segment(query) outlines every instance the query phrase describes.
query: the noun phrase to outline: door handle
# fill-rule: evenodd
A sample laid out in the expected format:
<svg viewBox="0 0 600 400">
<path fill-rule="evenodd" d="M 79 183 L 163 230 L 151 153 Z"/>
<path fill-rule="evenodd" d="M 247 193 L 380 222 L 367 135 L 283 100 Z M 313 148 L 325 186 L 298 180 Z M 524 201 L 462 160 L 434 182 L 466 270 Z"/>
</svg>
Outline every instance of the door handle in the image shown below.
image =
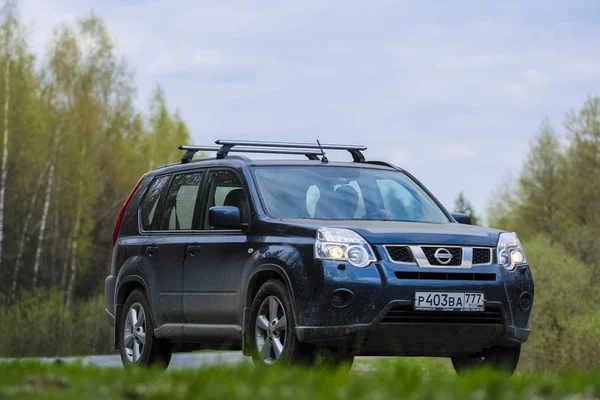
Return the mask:
<svg viewBox="0 0 600 400">
<path fill-rule="evenodd" d="M 186 248 L 186 251 L 188 255 L 193 257 L 194 256 L 201 250 L 201 246 L 199 245 L 191 245 Z"/>
<path fill-rule="evenodd" d="M 158 251 L 160 249 L 156 246 L 148 246 L 146 249 L 146 251 L 149 257 L 153 257 Z"/>
</svg>

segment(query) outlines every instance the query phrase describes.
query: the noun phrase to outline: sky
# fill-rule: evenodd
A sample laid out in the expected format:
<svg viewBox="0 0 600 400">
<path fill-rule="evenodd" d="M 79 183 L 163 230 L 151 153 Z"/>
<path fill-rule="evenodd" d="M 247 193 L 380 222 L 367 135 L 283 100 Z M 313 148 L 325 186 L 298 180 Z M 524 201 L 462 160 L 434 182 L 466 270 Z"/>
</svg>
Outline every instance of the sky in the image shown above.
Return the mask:
<svg viewBox="0 0 600 400">
<path fill-rule="evenodd" d="M 461 190 L 482 215 L 495 190 L 511 176 L 517 176 L 542 120 L 547 117 L 561 135 L 563 120 L 570 110 L 579 108 L 589 95 L 600 95 L 600 4 L 597 0 L 549 1 L 408 1 L 304 0 L 300 1 L 152 0 L 20 0 L 21 19 L 31 28 L 30 41 L 35 51 L 44 54 L 55 27 L 94 12 L 104 20 L 120 54 L 124 56 L 135 73 L 139 107 L 146 110 L 152 90 L 159 84 L 164 87 L 170 107 L 179 109 L 192 134 L 193 144 L 211 144 L 217 139 L 236 139 L 359 144 L 367 145 L 366 159 L 389 161 L 413 173 L 449 210 Z M 349 159 L 349 154 L 335 153 L 329 159 Z"/>
</svg>

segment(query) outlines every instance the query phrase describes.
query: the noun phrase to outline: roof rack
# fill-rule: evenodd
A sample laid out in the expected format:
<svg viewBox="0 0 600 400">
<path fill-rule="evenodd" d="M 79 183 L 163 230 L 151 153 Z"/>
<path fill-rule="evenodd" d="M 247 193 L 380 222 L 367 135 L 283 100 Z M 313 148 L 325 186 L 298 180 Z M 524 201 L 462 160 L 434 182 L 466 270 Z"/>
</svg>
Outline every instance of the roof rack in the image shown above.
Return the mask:
<svg viewBox="0 0 600 400">
<path fill-rule="evenodd" d="M 249 141 L 223 140 L 218 140 L 214 143 L 221 146 L 179 146 L 179 150 L 185 150 L 186 152 L 181 160 L 182 164 L 190 162 L 195 154 L 200 151 L 216 151 L 216 158 L 221 159 L 227 156 L 230 152 L 247 153 L 283 154 L 292 155 L 304 155 L 310 160 L 319 160 L 319 156 L 324 156 L 323 150 L 345 150 L 350 152 L 354 162 L 364 162 L 365 158 L 361 151 L 366 150 L 367 146 L 355 145 L 327 144 L 322 144 L 283 142 Z"/>
</svg>

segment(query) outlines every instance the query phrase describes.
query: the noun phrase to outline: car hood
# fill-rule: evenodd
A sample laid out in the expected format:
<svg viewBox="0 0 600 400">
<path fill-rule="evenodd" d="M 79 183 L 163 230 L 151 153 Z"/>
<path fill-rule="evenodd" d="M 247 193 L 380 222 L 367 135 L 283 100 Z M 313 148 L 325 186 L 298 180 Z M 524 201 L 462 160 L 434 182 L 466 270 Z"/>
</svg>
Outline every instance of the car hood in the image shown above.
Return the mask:
<svg viewBox="0 0 600 400">
<path fill-rule="evenodd" d="M 406 222 L 394 221 L 371 221 L 353 220 L 343 221 L 296 219 L 285 222 L 306 228 L 334 227 L 350 229 L 358 233 L 372 244 L 422 244 L 486 246 L 493 247 L 497 245 L 500 230 L 455 223 L 445 223 L 441 224 L 433 223 Z"/>
</svg>

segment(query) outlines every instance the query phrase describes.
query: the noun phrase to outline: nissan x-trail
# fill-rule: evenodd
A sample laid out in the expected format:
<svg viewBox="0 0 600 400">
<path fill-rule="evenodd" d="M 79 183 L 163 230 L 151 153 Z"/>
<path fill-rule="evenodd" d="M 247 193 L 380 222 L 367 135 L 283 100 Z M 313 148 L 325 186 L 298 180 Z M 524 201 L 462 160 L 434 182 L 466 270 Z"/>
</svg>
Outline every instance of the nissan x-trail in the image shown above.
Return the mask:
<svg viewBox="0 0 600 400">
<path fill-rule="evenodd" d="M 259 363 L 269 365 L 285 363 L 351 365 L 355 356 L 415 356 L 450 357 L 457 372 L 483 364 L 512 371 L 516 368 L 522 343 L 528 340 L 530 315 L 534 292 L 532 277 L 523 249 L 515 233 L 473 226 L 465 214 L 451 214 L 408 172 L 385 162 L 365 161 L 362 146 L 324 145 L 296 143 L 217 141 L 220 146 L 181 146 L 186 152 L 180 163 L 162 167 L 143 175 L 124 204 L 115 226 L 112 268 L 105 285 L 108 320 L 114 327 L 114 341 L 125 365 L 169 364 L 172 352 L 205 349 L 241 350 Z M 353 162 L 328 162 L 324 150 L 348 150 Z M 278 153 L 277 160 L 253 160 L 233 153 Z M 194 160 L 195 152 L 216 152 L 216 157 Z M 309 160 L 293 159 L 296 154 L 306 156 Z"/>
</svg>

